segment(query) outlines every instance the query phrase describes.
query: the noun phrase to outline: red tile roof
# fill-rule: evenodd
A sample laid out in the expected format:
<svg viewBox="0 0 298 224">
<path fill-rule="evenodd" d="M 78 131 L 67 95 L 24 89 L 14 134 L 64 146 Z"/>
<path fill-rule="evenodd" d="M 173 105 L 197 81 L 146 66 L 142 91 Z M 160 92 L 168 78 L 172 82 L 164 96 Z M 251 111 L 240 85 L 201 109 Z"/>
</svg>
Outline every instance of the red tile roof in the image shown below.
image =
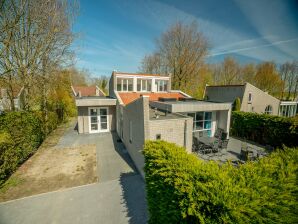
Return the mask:
<svg viewBox="0 0 298 224">
<path fill-rule="evenodd" d="M 166 76 L 167 78 L 167 75 L 155 74 L 151 74 L 137 73 L 132 73 L 118 72 L 114 72 L 114 74 L 127 75 L 142 76 Z"/>
<path fill-rule="evenodd" d="M 96 86 L 73 86 L 74 91 L 76 92 L 76 96 L 78 96 L 80 91 L 81 95 L 82 96 L 104 96 L 104 95 L 98 88 L 98 92 Z"/>
<path fill-rule="evenodd" d="M 118 92 L 119 95 L 121 99 L 124 104 L 128 104 L 137 99 L 142 95 L 147 96 L 149 96 L 149 100 L 152 101 L 158 101 L 158 99 L 163 97 L 164 98 L 175 98 L 177 99 L 182 98 L 186 98 L 184 95 L 178 92 L 157 93 L 142 93 L 124 92 Z"/>
</svg>

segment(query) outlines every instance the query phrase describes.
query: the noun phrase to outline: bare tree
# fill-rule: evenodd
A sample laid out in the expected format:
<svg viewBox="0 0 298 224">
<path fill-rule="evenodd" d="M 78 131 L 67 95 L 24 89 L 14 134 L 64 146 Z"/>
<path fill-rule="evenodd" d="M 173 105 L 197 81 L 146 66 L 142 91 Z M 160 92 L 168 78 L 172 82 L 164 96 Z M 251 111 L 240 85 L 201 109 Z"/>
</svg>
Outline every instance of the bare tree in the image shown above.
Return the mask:
<svg viewBox="0 0 298 224">
<path fill-rule="evenodd" d="M 157 50 L 154 54 L 145 56 L 141 67 L 142 71 L 153 73 L 157 72 L 166 74 L 171 73 L 172 79 L 172 87 L 175 89 L 180 89 L 189 93 L 192 95 L 196 88 L 194 86 L 198 83 L 199 71 L 204 62 L 205 57 L 208 51 L 208 44 L 207 40 L 203 34 L 199 32 L 197 24 L 194 22 L 188 25 L 178 22 L 172 26 L 165 32 L 161 36 L 157 41 Z"/>
<path fill-rule="evenodd" d="M 294 61 L 292 62 L 287 62 L 281 65 L 280 70 L 280 74 L 282 81 L 283 79 L 284 85 L 281 94 L 281 99 L 286 98 L 288 100 L 292 98 L 296 99 L 297 92 L 298 72 L 298 61 Z M 287 91 L 287 96 L 285 97 L 285 91 Z"/>
<path fill-rule="evenodd" d="M 73 39 L 73 35 L 71 31 L 71 27 L 76 8 L 70 1 L 64 0 L 51 0 L 47 1 L 39 0 L 32 1 L 28 0 L 13 0 L 8 2 L 6 7 L 7 13 L 2 14 L 3 21 L 7 21 L 3 26 L 1 23 L 2 34 L 0 39 L 1 43 L 1 52 L 3 52 L 0 58 L 0 65 L 1 77 L 9 79 L 9 75 L 17 77 L 15 80 L 23 85 L 26 92 L 25 105 L 28 110 L 30 107 L 30 98 L 34 95 L 33 88 L 37 86 L 46 98 L 47 92 L 45 89 L 53 67 L 64 65 L 70 58 L 70 45 Z M 7 25 L 12 23 L 13 26 Z M 4 75 L 9 72 L 8 76 Z"/>
<path fill-rule="evenodd" d="M 155 74 L 165 73 L 166 72 L 162 70 L 162 62 L 161 55 L 158 53 L 154 53 L 151 55 L 145 55 L 141 63 L 140 71 L 144 73 Z"/>
</svg>

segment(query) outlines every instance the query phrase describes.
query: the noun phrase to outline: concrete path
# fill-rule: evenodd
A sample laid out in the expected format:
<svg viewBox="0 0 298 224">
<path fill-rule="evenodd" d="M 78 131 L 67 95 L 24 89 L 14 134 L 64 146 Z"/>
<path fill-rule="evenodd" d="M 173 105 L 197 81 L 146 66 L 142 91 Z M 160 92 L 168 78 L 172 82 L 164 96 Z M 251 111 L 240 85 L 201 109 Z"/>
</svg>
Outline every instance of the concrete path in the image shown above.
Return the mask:
<svg viewBox="0 0 298 224">
<path fill-rule="evenodd" d="M 95 144 L 97 151 L 98 172 L 99 176 L 99 183 L 96 183 L 38 195 L 12 201 L 0 203 L 0 224 L 19 224 L 17 223 L 28 224 L 40 223 L 49 224 L 64 224 L 69 223 L 74 224 L 78 223 L 91 224 L 95 223 L 112 224 L 125 223 L 138 224 L 147 223 L 147 209 L 145 199 L 145 184 L 141 177 L 137 172 L 127 152 L 121 143 L 117 142 L 118 137 L 116 133 L 89 134 L 78 135 L 71 127 L 63 136 L 57 146 L 59 148 L 88 144 Z"/>
</svg>

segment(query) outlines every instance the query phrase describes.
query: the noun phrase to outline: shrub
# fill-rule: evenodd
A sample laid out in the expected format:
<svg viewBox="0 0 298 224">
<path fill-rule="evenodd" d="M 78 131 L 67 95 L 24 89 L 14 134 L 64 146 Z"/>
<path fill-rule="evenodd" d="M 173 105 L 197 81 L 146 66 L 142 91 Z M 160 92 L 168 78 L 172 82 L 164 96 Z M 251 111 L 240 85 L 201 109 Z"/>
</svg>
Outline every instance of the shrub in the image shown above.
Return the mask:
<svg viewBox="0 0 298 224">
<path fill-rule="evenodd" d="M 233 111 L 240 111 L 241 107 L 241 102 L 239 97 L 237 97 L 234 102 L 233 105 Z"/>
<path fill-rule="evenodd" d="M 283 145 L 292 146 L 298 146 L 298 125 L 297 121 L 293 118 L 289 118 L 269 115 L 265 114 L 261 114 L 242 112 L 232 112 L 231 134 L 235 136 L 248 139 L 259 143 L 265 145 L 270 145 L 275 147 L 279 147 Z"/>
<path fill-rule="evenodd" d="M 4 182 L 9 175 L 16 170 L 17 166 L 25 161 L 28 157 L 34 153 L 41 143 L 44 137 L 44 134 L 42 130 L 41 120 L 32 112 L 12 112 L 0 115 L 0 185 Z"/>
<path fill-rule="evenodd" d="M 250 162 L 237 168 L 228 163 L 220 165 L 215 162 L 205 162 L 192 155 L 187 154 L 184 148 L 162 141 L 147 141 L 144 147 L 146 188 L 149 213 L 149 223 L 159 224 L 176 223 L 297 223 L 297 215 L 295 214 L 297 206 L 297 164 L 298 156 L 297 149 L 286 149 L 283 151 L 277 151 L 257 162 Z"/>
<path fill-rule="evenodd" d="M 47 113 L 47 117 L 45 121 L 44 117 L 40 111 L 33 112 L 38 118 L 41 122 L 42 130 L 43 134 L 46 136 L 52 132 L 54 130 L 55 130 L 60 122 L 59 118 L 58 117 L 57 113 L 49 111 Z"/>
</svg>

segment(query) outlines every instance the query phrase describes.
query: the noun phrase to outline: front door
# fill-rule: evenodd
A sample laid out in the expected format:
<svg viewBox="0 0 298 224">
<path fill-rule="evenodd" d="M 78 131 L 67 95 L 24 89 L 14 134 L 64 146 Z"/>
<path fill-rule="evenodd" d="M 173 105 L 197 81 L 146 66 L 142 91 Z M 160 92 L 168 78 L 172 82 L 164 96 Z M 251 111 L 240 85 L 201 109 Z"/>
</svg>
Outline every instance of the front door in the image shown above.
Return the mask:
<svg viewBox="0 0 298 224">
<path fill-rule="evenodd" d="M 90 108 L 89 109 L 89 114 L 90 120 L 89 132 L 92 133 L 104 132 L 108 131 L 108 108 L 94 107 Z"/>
</svg>

